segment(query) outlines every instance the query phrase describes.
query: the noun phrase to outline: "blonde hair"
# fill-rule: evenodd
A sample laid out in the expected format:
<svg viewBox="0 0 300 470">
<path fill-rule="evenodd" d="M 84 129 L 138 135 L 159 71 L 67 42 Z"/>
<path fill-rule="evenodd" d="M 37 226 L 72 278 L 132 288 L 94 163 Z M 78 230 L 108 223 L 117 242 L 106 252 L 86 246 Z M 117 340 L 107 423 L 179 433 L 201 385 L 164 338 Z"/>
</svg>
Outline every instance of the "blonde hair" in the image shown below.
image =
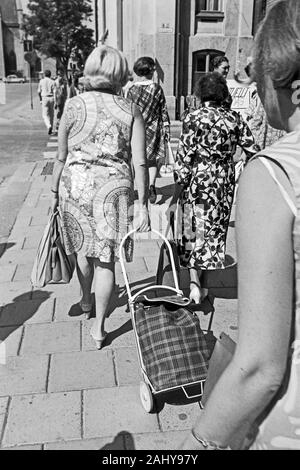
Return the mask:
<svg viewBox="0 0 300 470">
<path fill-rule="evenodd" d="M 254 57 L 254 77 L 258 84 L 264 89 L 267 85 L 267 81 L 271 80 L 274 88 L 287 88 L 291 87 L 292 83 L 299 78 L 300 74 L 300 4 L 299 0 L 279 0 L 269 11 L 266 17 L 260 26 L 255 38 Z"/>
<path fill-rule="evenodd" d="M 84 72 L 84 82 L 86 90 L 92 90 L 102 88 L 111 89 L 116 92 L 128 82 L 129 69 L 127 61 L 124 55 L 118 50 L 109 46 L 104 45 L 95 48 L 86 61 Z"/>
</svg>

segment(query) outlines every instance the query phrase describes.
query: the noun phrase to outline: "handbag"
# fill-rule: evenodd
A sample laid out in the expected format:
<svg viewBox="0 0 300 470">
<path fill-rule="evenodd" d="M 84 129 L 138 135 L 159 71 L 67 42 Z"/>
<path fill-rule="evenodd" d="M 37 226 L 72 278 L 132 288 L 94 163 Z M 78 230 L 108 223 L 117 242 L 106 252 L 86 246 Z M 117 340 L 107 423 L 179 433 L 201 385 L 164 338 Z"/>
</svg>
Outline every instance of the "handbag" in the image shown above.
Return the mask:
<svg viewBox="0 0 300 470">
<path fill-rule="evenodd" d="M 66 254 L 63 241 L 63 236 L 60 216 L 58 210 L 57 212 L 52 213 L 46 226 L 41 240 L 39 244 L 32 271 L 31 276 L 31 282 L 34 287 L 41 288 L 48 284 L 55 284 L 60 283 L 65 284 L 70 282 L 72 278 L 76 263 L 75 255 L 70 256 Z"/>
<path fill-rule="evenodd" d="M 212 354 L 209 361 L 208 372 L 204 388 L 204 393 L 201 402 L 204 407 L 215 385 L 218 381 L 222 374 L 229 364 L 233 356 L 235 350 L 236 344 L 229 336 L 222 332 L 220 336 L 216 341 Z"/>
</svg>

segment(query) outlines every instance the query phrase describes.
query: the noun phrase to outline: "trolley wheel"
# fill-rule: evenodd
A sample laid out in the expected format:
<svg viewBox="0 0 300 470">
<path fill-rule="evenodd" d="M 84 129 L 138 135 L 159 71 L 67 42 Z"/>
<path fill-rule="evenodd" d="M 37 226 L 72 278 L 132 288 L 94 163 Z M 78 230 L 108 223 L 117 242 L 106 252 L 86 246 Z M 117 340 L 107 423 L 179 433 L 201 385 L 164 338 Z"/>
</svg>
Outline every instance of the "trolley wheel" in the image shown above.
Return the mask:
<svg viewBox="0 0 300 470">
<path fill-rule="evenodd" d="M 140 398 L 144 409 L 147 413 L 151 413 L 154 409 L 154 401 L 152 393 L 149 386 L 144 382 L 140 382 Z"/>
</svg>

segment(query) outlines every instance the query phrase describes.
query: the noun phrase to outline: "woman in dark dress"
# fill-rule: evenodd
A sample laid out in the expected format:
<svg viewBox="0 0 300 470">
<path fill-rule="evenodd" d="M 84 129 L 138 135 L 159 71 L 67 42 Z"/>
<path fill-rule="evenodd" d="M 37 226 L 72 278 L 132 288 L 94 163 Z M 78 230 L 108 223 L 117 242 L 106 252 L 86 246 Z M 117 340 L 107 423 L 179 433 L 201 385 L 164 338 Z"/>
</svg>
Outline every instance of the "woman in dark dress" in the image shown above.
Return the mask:
<svg viewBox="0 0 300 470">
<path fill-rule="evenodd" d="M 191 299 L 198 303 L 203 298 L 207 295 L 207 290 L 201 288 L 200 280 L 202 271 L 207 270 L 223 269 L 225 265 L 226 240 L 235 190 L 235 163 L 233 158 L 239 145 L 249 158 L 257 152 L 253 137 L 248 127 L 239 114 L 223 106 L 224 101 L 228 98 L 229 92 L 224 77 L 215 72 L 206 75 L 199 80 L 196 93 L 201 102 L 200 108 L 187 115 L 183 123 L 183 131 L 181 136 L 177 155 L 174 175 L 176 184 L 172 204 L 180 197 L 181 217 L 182 224 L 180 228 L 178 241 L 181 255 L 181 265 L 189 267 L 191 280 L 190 291 Z"/>
</svg>

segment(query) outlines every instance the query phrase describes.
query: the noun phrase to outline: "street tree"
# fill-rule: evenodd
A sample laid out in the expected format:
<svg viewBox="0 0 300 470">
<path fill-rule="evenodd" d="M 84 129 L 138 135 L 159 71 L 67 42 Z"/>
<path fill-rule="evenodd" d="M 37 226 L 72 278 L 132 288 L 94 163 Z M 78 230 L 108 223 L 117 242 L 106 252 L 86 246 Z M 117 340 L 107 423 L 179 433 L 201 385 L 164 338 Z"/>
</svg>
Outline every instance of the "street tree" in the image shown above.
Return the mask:
<svg viewBox="0 0 300 470">
<path fill-rule="evenodd" d="M 87 26 L 92 14 L 91 0 L 29 0 L 28 7 L 30 14 L 25 15 L 24 24 L 25 32 L 33 37 L 35 49 L 47 57 L 55 58 L 59 67 L 63 68 L 66 75 L 70 59 L 77 61 L 80 68 L 82 68 L 86 59 L 95 45 L 93 37 L 93 30 Z"/>
</svg>

